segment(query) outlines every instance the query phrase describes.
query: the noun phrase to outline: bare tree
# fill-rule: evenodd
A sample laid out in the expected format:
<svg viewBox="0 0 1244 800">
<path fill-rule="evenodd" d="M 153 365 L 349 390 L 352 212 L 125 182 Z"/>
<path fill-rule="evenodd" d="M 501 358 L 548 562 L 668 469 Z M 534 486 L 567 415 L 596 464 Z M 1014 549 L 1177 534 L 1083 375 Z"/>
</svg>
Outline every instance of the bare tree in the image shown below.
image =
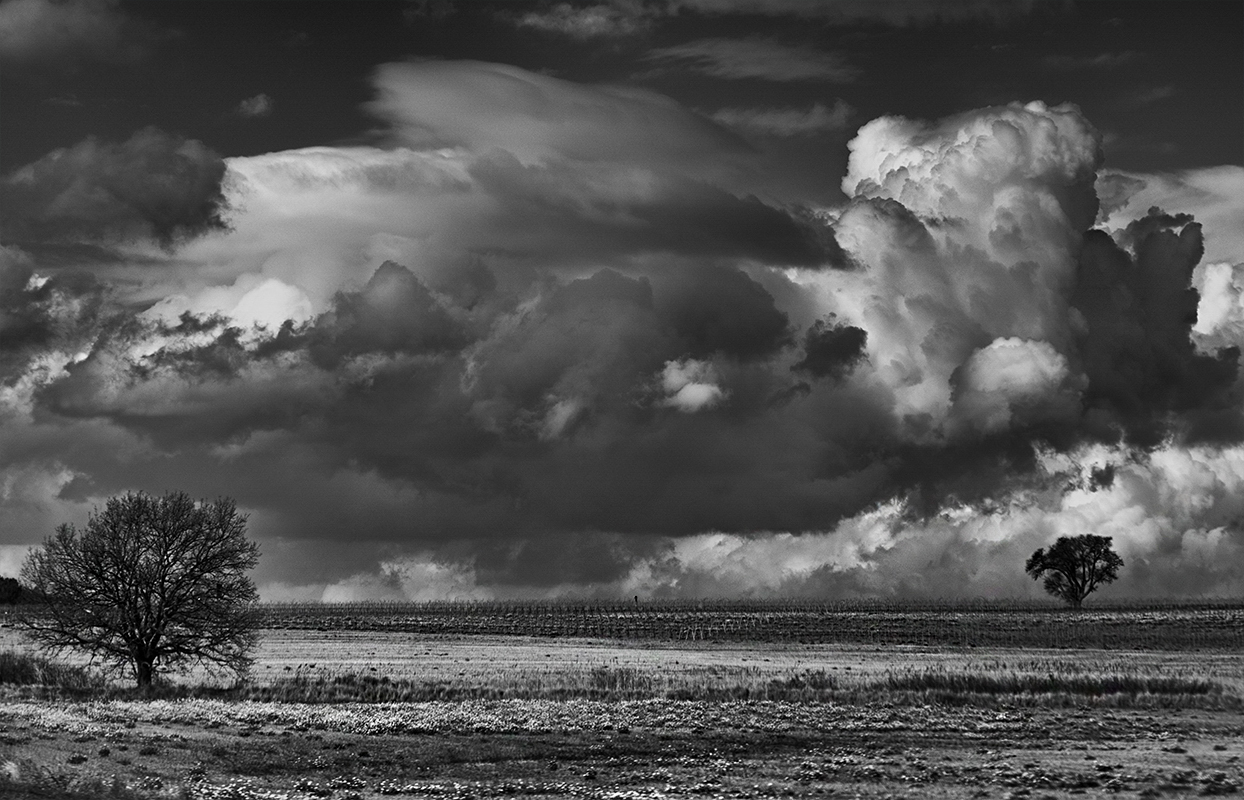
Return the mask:
<svg viewBox="0 0 1244 800">
<path fill-rule="evenodd" d="M 243 676 L 250 667 L 257 623 L 257 591 L 246 573 L 258 563 L 258 546 L 245 538 L 246 520 L 229 498 L 197 503 L 183 493 L 169 493 L 159 497 L 132 493 L 110 499 L 101 513 L 97 508 L 82 531 L 66 524 L 27 557 L 21 571 L 22 582 L 46 601 L 23 617 L 26 634 L 47 651 L 79 650 L 108 667 L 131 670 L 140 688 L 149 686 L 157 673 L 201 665 Z"/>
<path fill-rule="evenodd" d="M 1116 581 L 1118 571 L 1124 564 L 1121 558 L 1112 550 L 1112 538 L 1087 534 L 1073 537 L 1060 537 L 1047 551 L 1043 548 L 1036 550 L 1026 563 L 1025 570 L 1035 580 L 1044 576 L 1044 588 L 1050 594 L 1063 600 L 1074 608 L 1079 608 L 1085 597 L 1101 585 Z"/>
</svg>

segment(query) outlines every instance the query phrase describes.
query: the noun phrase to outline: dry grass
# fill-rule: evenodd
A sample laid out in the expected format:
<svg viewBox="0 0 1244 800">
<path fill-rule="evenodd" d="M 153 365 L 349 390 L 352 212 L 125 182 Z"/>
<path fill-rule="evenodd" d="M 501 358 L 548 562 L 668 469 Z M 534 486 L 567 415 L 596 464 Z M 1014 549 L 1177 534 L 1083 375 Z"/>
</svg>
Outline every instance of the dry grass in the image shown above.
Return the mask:
<svg viewBox="0 0 1244 800">
<path fill-rule="evenodd" d="M 61 662 L 27 652 L 9 650 L 0 652 L 0 685 L 35 686 L 77 691 L 103 690 L 107 683 L 106 679 L 98 673 L 83 666 Z"/>
</svg>

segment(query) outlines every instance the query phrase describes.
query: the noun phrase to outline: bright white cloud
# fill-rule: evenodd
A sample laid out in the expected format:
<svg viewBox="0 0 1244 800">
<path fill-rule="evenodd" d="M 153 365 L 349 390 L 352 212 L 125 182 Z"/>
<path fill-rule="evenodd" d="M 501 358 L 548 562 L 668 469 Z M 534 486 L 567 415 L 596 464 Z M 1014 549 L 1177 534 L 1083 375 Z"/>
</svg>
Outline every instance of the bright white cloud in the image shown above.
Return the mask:
<svg viewBox="0 0 1244 800">
<path fill-rule="evenodd" d="M 492 597 L 491 592 L 477 585 L 474 570 L 465 565 L 444 563 L 424 557 L 412 556 L 383 563 L 376 573 L 361 573 L 325 587 L 318 599 L 328 603 L 344 603 L 368 601 L 393 601 L 414 602 L 484 600 Z M 272 590 L 290 593 L 289 588 L 277 586 Z"/>
<path fill-rule="evenodd" d="M 716 383 L 719 379 L 711 363 L 690 359 L 680 361 L 670 361 L 666 363 L 661 376 L 662 387 L 667 395 L 663 403 L 686 413 L 690 413 L 714 407 L 725 399 L 725 391 Z"/>
<path fill-rule="evenodd" d="M 223 315 L 241 327 L 263 326 L 274 332 L 287 320 L 300 324 L 313 317 L 313 304 L 303 291 L 274 278 L 264 278 L 248 273 L 237 278 L 230 287 L 206 287 L 191 297 L 184 294 L 168 295 L 144 312 L 145 317 L 176 325 L 179 317 L 186 312 L 198 315 Z"/>
<path fill-rule="evenodd" d="M 1017 421 L 1028 422 L 1051 416 L 1063 416 L 1072 421 L 1079 412 L 1079 390 L 1086 382 L 1082 378 L 1073 381 L 1066 357 L 1046 342 L 1036 342 L 1013 338 L 1001 338 L 972 354 L 957 373 L 955 413 L 964 416 L 971 425 L 984 432 L 1007 430 Z"/>
<path fill-rule="evenodd" d="M 866 124 L 849 144 L 850 157 L 843 189 L 857 198 L 839 216 L 835 228 L 838 240 L 865 270 L 804 276 L 799 280 L 820 288 L 825 309 L 866 330 L 871 373 L 894 394 L 898 416 L 921 420 L 943 421 L 952 404 L 952 375 L 987 342 L 1012 338 L 1041 342 L 1064 354 L 1074 347 L 1065 288 L 1073 283 L 1082 231 L 1091 224 L 1095 207 L 1091 181 L 1100 156 L 1096 133 L 1075 108 L 1031 103 L 983 110 L 929 123 L 888 116 Z"/>
</svg>

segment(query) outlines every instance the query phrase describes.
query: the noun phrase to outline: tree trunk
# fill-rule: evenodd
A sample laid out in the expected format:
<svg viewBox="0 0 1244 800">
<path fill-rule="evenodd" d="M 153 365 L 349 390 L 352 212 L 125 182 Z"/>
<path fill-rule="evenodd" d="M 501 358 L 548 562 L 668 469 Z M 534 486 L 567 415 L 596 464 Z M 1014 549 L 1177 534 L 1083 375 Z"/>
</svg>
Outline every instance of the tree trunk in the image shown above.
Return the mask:
<svg viewBox="0 0 1244 800">
<path fill-rule="evenodd" d="M 136 659 L 136 672 L 137 684 L 139 688 L 148 688 L 152 684 L 153 672 L 153 664 L 151 660 L 145 659 Z"/>
</svg>

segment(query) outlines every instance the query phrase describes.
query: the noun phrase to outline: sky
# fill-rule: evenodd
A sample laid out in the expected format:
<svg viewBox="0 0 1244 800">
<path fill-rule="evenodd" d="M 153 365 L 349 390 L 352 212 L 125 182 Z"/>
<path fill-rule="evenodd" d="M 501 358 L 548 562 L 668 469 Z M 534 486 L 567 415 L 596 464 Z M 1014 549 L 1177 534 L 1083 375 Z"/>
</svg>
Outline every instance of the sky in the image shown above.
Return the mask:
<svg viewBox="0 0 1244 800">
<path fill-rule="evenodd" d="M 1102 597 L 1240 596 L 1244 587 L 1244 4 L 1237 2 L 916 2 L 912 0 L 616 0 L 612 2 L 301 2 L 0 0 L 0 574 L 15 574 L 27 552 L 64 523 L 81 525 L 113 495 L 133 491 L 235 498 L 264 554 L 254 576 L 263 599 L 347 601 L 518 598 L 1023 598 L 1042 594 L 1022 567 L 1032 550 L 1082 532 L 1111 536 L 1126 566 Z"/>
</svg>

